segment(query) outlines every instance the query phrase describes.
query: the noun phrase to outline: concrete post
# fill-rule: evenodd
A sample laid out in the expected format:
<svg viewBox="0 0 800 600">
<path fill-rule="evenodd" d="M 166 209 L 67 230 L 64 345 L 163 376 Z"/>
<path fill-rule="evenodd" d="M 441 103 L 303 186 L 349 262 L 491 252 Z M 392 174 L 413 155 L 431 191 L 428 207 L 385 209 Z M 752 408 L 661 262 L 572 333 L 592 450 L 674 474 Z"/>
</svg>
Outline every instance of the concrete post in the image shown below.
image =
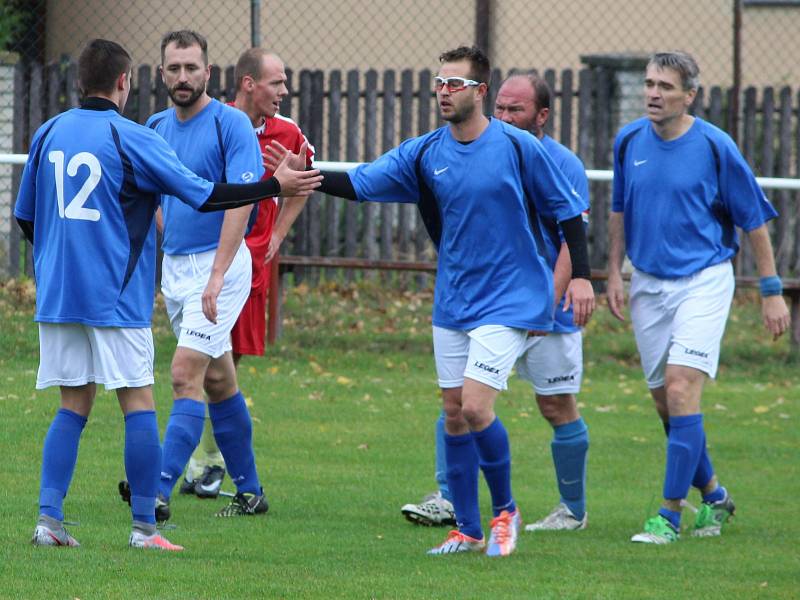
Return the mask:
<svg viewBox="0 0 800 600">
<path fill-rule="evenodd" d="M 13 153 L 14 113 L 14 71 L 19 57 L 16 53 L 0 52 L 0 153 Z M 0 277 L 4 278 L 10 275 L 9 254 L 12 221 L 12 187 L 13 168 L 11 164 L 5 163 L 0 163 Z"/>
</svg>

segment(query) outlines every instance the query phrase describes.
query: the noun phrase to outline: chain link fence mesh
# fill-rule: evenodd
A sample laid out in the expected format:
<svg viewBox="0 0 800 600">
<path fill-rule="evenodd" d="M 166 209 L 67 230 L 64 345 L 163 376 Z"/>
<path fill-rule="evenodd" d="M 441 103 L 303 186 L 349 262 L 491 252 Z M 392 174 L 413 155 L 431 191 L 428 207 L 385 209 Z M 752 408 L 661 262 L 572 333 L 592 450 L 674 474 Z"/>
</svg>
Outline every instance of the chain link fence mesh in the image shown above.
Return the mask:
<svg viewBox="0 0 800 600">
<path fill-rule="evenodd" d="M 768 85 L 778 89 L 790 86 L 788 111 L 793 117 L 789 138 L 795 139 L 800 71 L 800 0 L 670 0 L 607 0 L 589 3 L 578 0 L 562 0 L 556 3 L 525 0 L 399 0 L 390 3 L 365 0 L 335 0 L 304 2 L 285 0 L 131 0 L 113 3 L 100 0 L 4 0 L 0 5 L 0 153 L 25 151 L 33 128 L 54 109 L 64 109 L 75 99 L 68 86 L 60 91 L 48 85 L 47 65 L 60 64 L 63 72 L 88 38 L 103 37 L 116 40 L 130 51 L 137 65 L 150 65 L 154 91 L 157 87 L 160 39 L 168 30 L 192 28 L 209 38 L 209 59 L 225 72 L 245 48 L 258 44 L 278 53 L 293 73 L 294 100 L 285 107 L 306 128 L 303 117 L 310 109 L 298 92 L 302 71 L 324 74 L 325 98 L 330 98 L 328 74 L 339 69 L 342 73 L 342 94 L 346 96 L 347 71 L 359 70 L 361 97 L 378 106 L 371 119 L 365 112 L 361 126 L 381 130 L 387 70 L 396 69 L 398 103 L 402 105 L 401 70 L 411 70 L 436 69 L 438 56 L 444 49 L 477 42 L 487 48 L 494 66 L 504 73 L 513 68 L 552 71 L 559 86 L 564 70 L 575 71 L 570 95 L 580 96 L 578 70 L 587 65 L 582 57 L 617 54 L 644 56 L 658 49 L 686 49 L 698 58 L 704 87 L 720 86 L 722 102 L 718 107 L 723 128 L 738 121 L 730 117 L 730 87 L 738 81 L 743 114 L 746 118 L 748 85 L 757 87 L 756 119 L 765 113 L 761 100 Z M 15 185 L 12 166 L 0 164 L 0 277 L 15 243 L 10 211 Z M 15 107 L 15 67 L 16 63 L 45 66 L 41 83 L 25 82 L 28 96 L 42 93 L 41 117 Z M 325 104 L 325 117 L 312 125 L 322 134 L 316 142 L 320 159 L 330 157 L 328 108 Z M 410 128 L 396 121 L 393 142 L 420 132 L 421 119 Z M 781 173 L 757 173 L 797 176 L 797 149 L 794 145 Z M 580 140 L 582 122 L 577 113 L 573 116 L 571 140 Z M 758 125 L 750 142 L 760 150 L 766 125 Z M 368 69 L 377 70 L 377 85 L 370 92 Z M 430 106 L 430 128 L 437 125 L 435 106 Z M 747 124 L 736 126 L 746 138 Z M 378 140 L 373 151 L 380 152 L 384 144 Z M 338 158 L 347 159 L 343 146 Z M 756 169 L 765 163 L 751 160 Z M 125 113 L 140 120 L 142 114 Z M 592 158 L 582 156 L 589 166 Z"/>
</svg>

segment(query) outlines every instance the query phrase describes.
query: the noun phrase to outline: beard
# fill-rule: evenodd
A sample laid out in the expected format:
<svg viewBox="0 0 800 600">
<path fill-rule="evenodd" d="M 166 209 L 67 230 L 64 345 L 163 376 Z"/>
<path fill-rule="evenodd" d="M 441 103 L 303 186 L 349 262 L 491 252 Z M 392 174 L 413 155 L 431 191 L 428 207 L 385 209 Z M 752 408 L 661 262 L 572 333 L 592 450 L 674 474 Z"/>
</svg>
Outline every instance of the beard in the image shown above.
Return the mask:
<svg viewBox="0 0 800 600">
<path fill-rule="evenodd" d="M 452 112 L 446 115 L 441 113 L 441 108 L 440 112 L 442 119 L 447 122 L 454 124 L 458 124 L 467 120 L 472 116 L 475 110 L 475 106 L 472 104 L 467 104 L 457 108 L 454 106 L 451 107 Z"/>
<path fill-rule="evenodd" d="M 205 92 L 205 86 L 201 86 L 197 88 L 193 88 L 189 86 L 175 86 L 167 90 L 169 97 L 176 106 L 184 107 L 188 107 L 194 104 Z M 185 99 L 178 99 L 176 96 L 178 91 L 189 91 L 192 93 Z"/>
</svg>

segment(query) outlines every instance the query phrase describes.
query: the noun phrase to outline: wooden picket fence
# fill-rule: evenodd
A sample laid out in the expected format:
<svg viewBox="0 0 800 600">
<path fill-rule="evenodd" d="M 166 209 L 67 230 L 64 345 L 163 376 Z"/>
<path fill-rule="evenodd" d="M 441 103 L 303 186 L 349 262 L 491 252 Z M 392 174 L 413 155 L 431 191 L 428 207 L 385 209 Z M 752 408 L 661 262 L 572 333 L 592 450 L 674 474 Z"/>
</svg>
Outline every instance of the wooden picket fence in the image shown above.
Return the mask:
<svg viewBox="0 0 800 600">
<path fill-rule="evenodd" d="M 411 136 L 422 134 L 441 124 L 432 90 L 432 71 L 340 71 L 288 70 L 289 86 L 294 92 L 284 100 L 280 113 L 295 119 L 316 148 L 317 160 L 369 161 Z M 301 256 L 358 257 L 378 261 L 426 261 L 432 258 L 432 248 L 412 205 L 353 203 L 315 193 L 284 246 L 284 253 Z M 541 72 L 554 91 L 552 110 L 545 131 L 576 152 L 590 169 L 611 169 L 613 137 L 620 124 L 613 123 L 612 112 L 614 88 L 611 71 L 603 68 Z M 799 94 L 787 87 L 766 89 L 747 88 L 741 96 L 740 146 L 757 175 L 796 178 L 800 172 Z M 32 133 L 48 118 L 79 103 L 75 63 L 64 62 L 47 65 L 19 63 L 15 75 L 15 110 L 14 152 L 26 153 Z M 780 274 L 800 275 L 800 221 L 797 217 L 797 192 L 778 191 L 768 194 L 782 215 L 772 226 Z M 123 114 L 141 124 L 153 113 L 168 106 L 168 96 L 155 67 L 143 65 L 136 70 L 134 86 Z M 607 254 L 606 218 L 610 200 L 610 183 L 591 183 L 592 217 L 589 234 L 593 267 L 604 267 Z M 696 114 L 725 129 L 733 122 L 731 90 L 716 87 L 701 89 L 693 110 Z M 16 275 L 20 269 L 31 273 L 30 252 L 13 226 L 8 265 L 0 265 L 0 274 Z M 223 101 L 234 97 L 233 67 L 213 68 L 208 92 Z M 752 254 L 745 243 L 737 268 L 738 275 L 754 274 Z M 485 107 L 488 115 L 504 73 L 494 70 Z M 297 266 L 295 280 L 317 281 L 318 270 Z M 12 187 L 17 189 L 21 167 L 16 167 Z M 345 278 L 352 278 L 355 271 L 343 269 Z"/>
</svg>

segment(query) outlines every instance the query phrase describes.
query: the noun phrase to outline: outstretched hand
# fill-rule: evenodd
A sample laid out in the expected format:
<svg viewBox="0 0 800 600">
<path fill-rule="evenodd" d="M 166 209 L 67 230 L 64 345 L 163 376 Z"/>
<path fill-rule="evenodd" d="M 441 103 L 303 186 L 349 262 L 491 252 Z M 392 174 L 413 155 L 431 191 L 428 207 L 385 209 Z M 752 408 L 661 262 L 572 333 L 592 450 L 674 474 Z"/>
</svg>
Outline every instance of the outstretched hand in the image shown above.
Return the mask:
<svg viewBox="0 0 800 600">
<path fill-rule="evenodd" d="M 575 325 L 582 327 L 587 324 L 595 308 L 595 301 L 594 292 L 591 283 L 588 279 L 578 278 L 570 280 L 565 294 L 564 311 L 567 311 L 572 305 Z"/>
<path fill-rule="evenodd" d="M 287 157 L 289 166 L 292 170 L 302 171 L 306 170 L 308 142 L 304 141 L 298 153 L 293 153 L 276 140 L 272 140 L 270 145 L 265 147 L 265 152 L 262 153 L 263 165 L 268 171 L 275 171 L 282 160 Z"/>
<path fill-rule="evenodd" d="M 309 196 L 315 189 L 319 187 L 323 178 L 320 174 L 318 170 L 308 170 L 310 171 L 292 169 L 290 161 L 291 153 L 287 153 L 278 161 L 274 170 L 273 175 L 278 181 L 280 185 L 280 195 L 284 197 L 295 196 Z"/>
</svg>

